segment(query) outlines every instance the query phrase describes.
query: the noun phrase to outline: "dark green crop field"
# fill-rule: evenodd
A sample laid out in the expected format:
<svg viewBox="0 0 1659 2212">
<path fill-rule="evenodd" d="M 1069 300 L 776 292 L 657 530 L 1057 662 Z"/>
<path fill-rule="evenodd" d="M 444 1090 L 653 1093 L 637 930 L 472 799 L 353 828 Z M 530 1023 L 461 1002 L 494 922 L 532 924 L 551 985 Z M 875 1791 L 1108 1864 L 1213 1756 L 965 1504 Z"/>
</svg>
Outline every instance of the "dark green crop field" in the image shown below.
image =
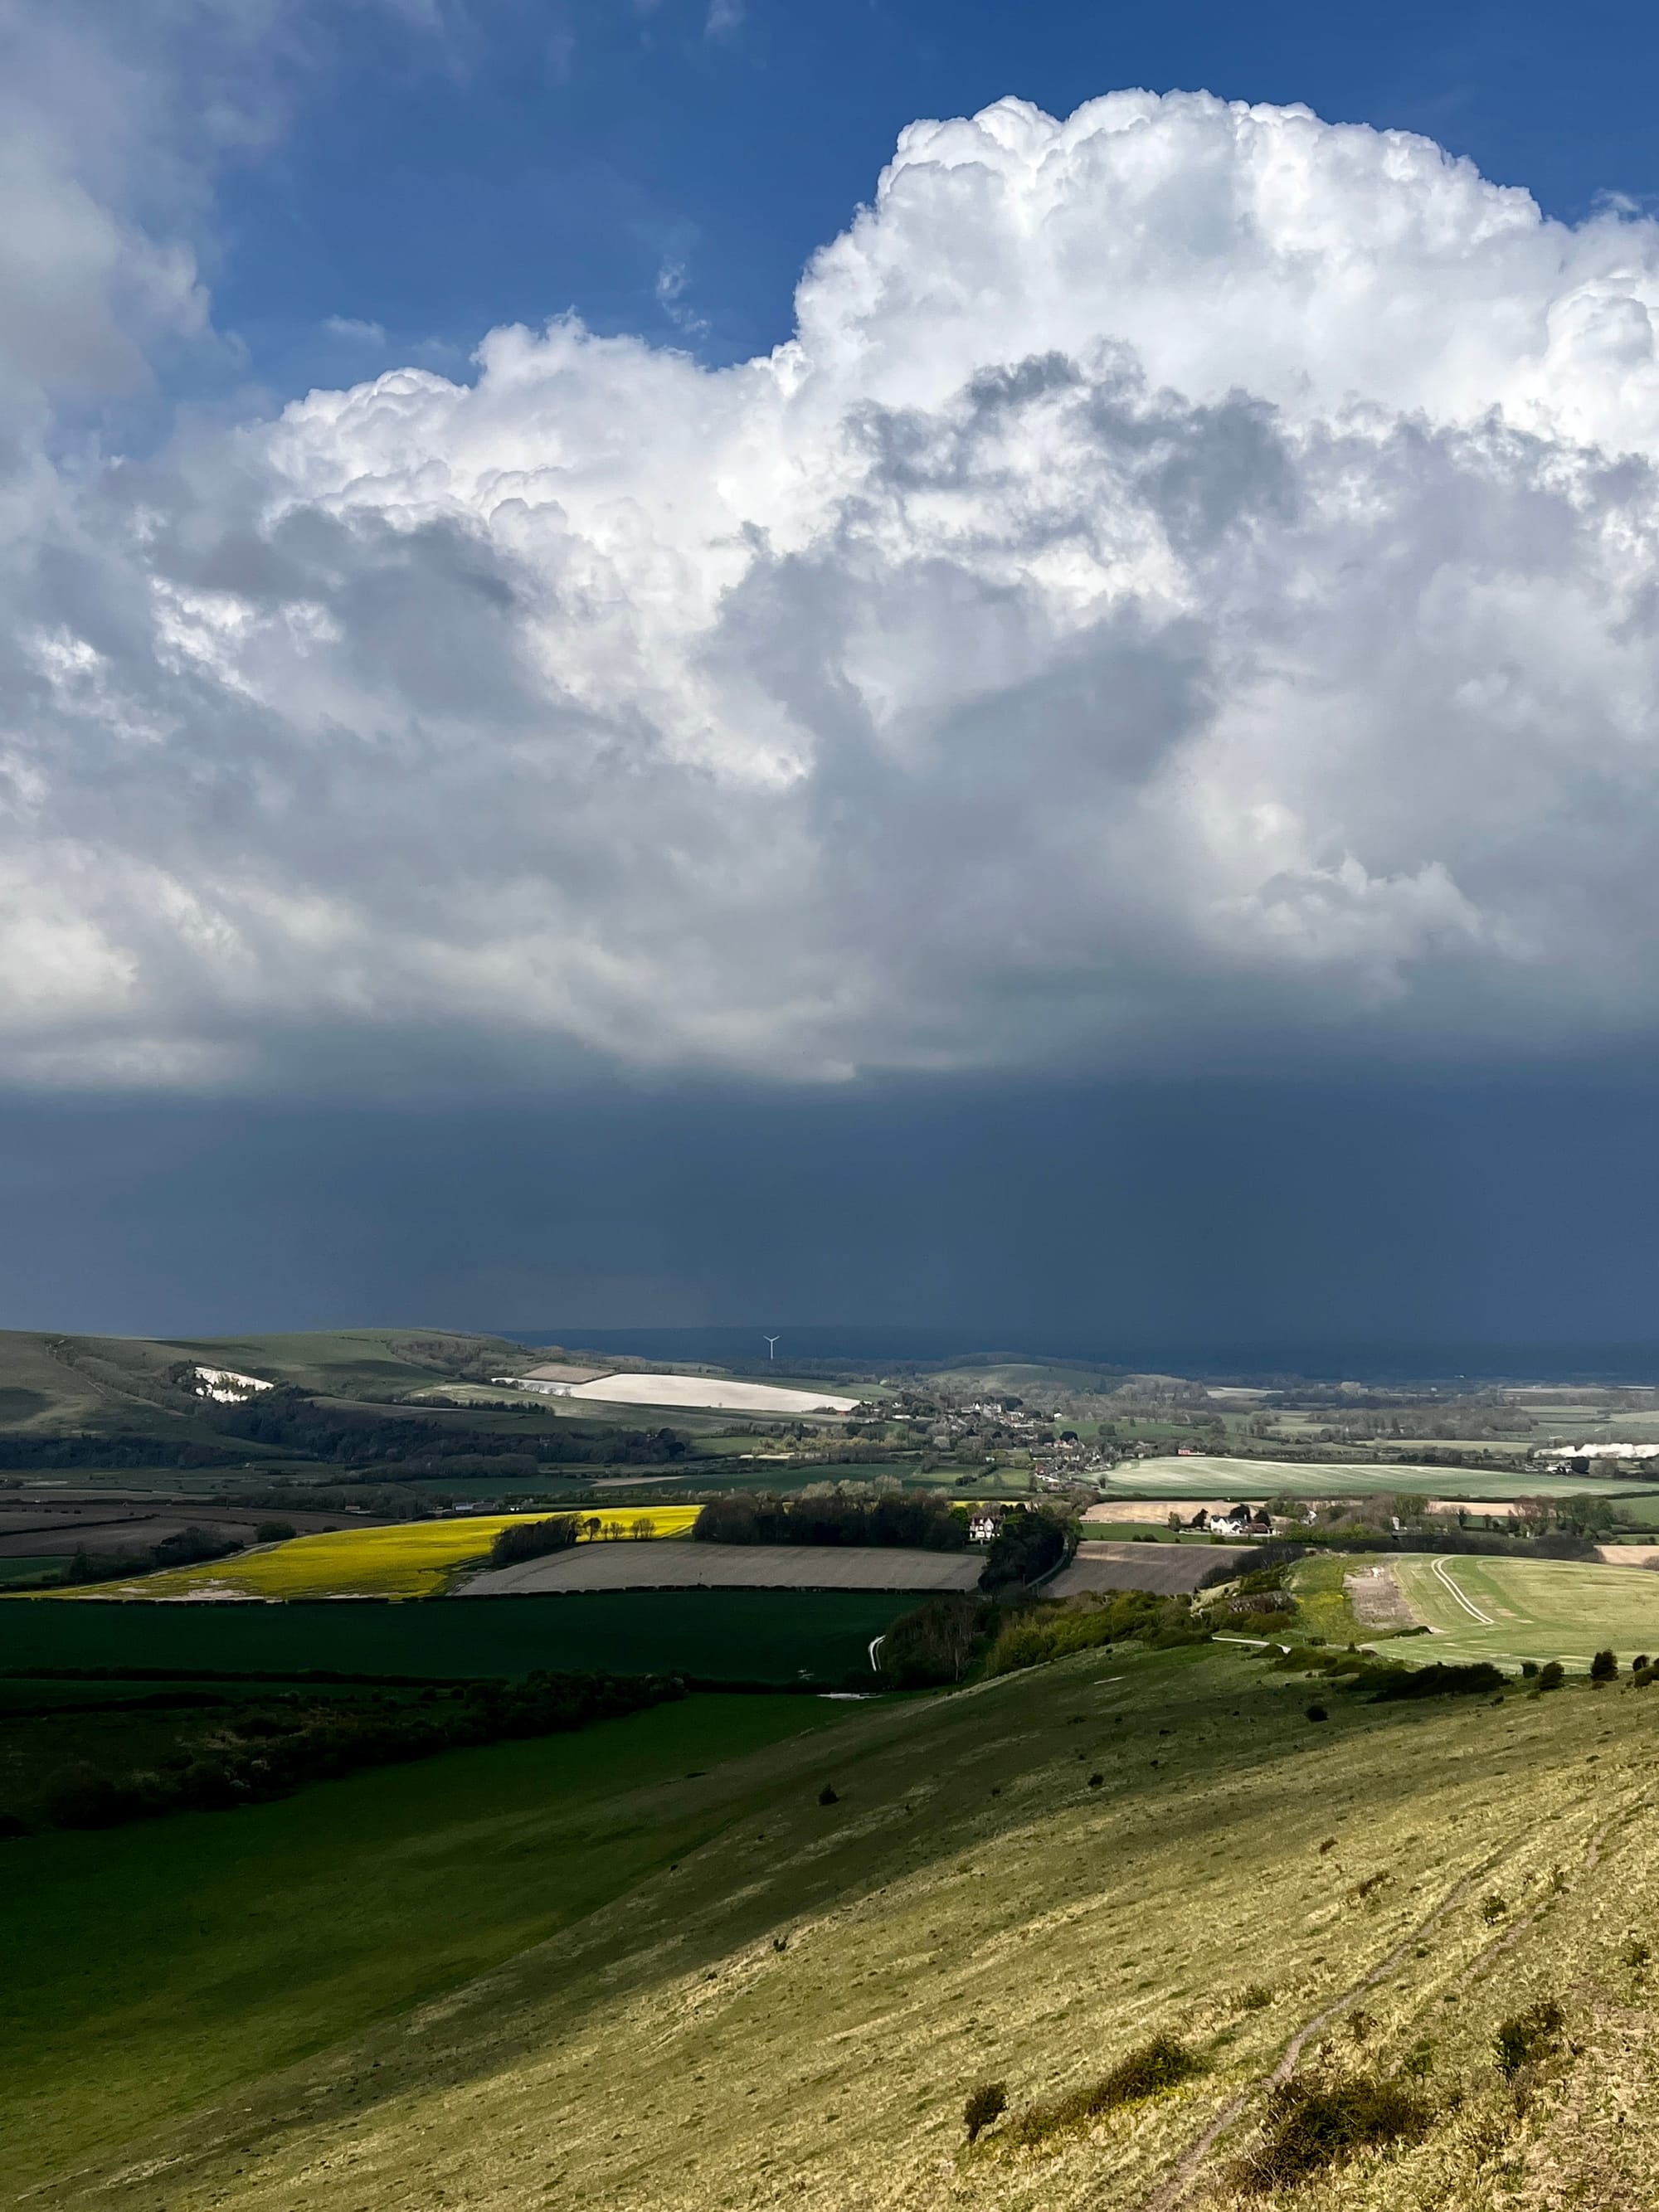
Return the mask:
<svg viewBox="0 0 1659 2212">
<path fill-rule="evenodd" d="M 258 1605 L 153 1603 L 92 1599 L 22 1598 L 0 1601 L 0 1672 L 73 1667 L 291 1673 L 312 1668 L 416 1677 L 519 1676 L 538 1669 L 683 1674 L 709 1681 L 834 1682 L 867 1666 L 867 1644 L 915 1602 L 906 1593 L 674 1590 L 388 1603 L 325 1601 Z"/>
</svg>

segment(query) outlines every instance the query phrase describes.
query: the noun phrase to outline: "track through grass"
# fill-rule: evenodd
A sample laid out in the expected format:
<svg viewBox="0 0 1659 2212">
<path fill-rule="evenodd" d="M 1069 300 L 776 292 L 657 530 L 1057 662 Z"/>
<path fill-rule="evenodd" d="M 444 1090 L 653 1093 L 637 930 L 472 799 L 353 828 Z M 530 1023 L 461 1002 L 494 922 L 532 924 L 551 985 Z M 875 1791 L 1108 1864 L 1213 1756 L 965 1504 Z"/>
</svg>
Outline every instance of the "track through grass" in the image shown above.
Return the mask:
<svg viewBox="0 0 1659 2212">
<path fill-rule="evenodd" d="M 1397 1656 L 1452 1662 L 1483 1659 L 1513 1668 L 1527 1659 L 1585 1668 L 1597 1649 L 1612 1648 L 1627 1660 L 1638 1652 L 1659 1653 L 1659 1576 L 1641 1569 L 1587 1563 L 1502 1559 L 1475 1555 L 1395 1555 L 1388 1564 L 1415 1614 L 1435 1632 L 1415 1648 L 1400 1645 Z"/>
</svg>

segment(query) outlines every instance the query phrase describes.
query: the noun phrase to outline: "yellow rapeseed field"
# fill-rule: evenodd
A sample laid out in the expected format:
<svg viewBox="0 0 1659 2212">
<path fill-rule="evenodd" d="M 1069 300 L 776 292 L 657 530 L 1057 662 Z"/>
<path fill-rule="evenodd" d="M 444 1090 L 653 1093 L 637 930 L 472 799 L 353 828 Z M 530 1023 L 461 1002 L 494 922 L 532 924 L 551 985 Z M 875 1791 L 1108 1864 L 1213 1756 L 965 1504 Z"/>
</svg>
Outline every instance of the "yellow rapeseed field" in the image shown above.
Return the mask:
<svg viewBox="0 0 1659 2212">
<path fill-rule="evenodd" d="M 338 1530 L 301 1537 L 210 1565 L 170 1570 L 75 1593 L 87 1599 L 222 1597 L 271 1600 L 350 1596 L 416 1599 L 441 1594 L 459 1565 L 483 1559 L 497 1532 L 520 1521 L 551 1518 L 545 1511 L 518 1515 L 484 1516 Z M 699 1511 L 692 1504 L 616 1509 L 574 1508 L 581 1540 L 623 1540 L 685 1535 Z"/>
</svg>

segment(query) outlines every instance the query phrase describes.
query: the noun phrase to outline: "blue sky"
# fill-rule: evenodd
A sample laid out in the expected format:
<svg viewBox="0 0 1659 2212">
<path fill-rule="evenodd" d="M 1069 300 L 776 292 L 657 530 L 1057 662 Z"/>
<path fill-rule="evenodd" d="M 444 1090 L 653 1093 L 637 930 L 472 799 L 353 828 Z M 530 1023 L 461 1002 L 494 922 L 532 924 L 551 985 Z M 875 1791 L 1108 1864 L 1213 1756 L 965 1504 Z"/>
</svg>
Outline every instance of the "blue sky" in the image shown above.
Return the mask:
<svg viewBox="0 0 1659 2212">
<path fill-rule="evenodd" d="M 709 0 L 14 0 L 0 30 L 0 1164 L 11 1249 L 0 1323 L 181 1331 L 392 1319 L 482 1327 L 873 1323 L 1176 1358 L 1182 1347 L 1659 1344 L 1650 1258 L 1659 1197 L 1650 1130 L 1659 1061 L 1659 160 L 1649 110 L 1656 32 L 1636 7 L 1129 9 Z"/>
<path fill-rule="evenodd" d="M 969 113 L 1011 92 L 1060 113 L 1117 86 L 1212 90 L 1224 98 L 1308 104 L 1326 118 L 1424 132 L 1572 221 L 1611 191 L 1642 199 L 1659 190 L 1647 81 L 1656 41 L 1650 13 L 1636 5 L 1447 7 L 1422 1 L 1365 12 L 1312 5 L 1134 7 L 870 0 L 803 5 L 751 0 L 711 20 L 708 0 L 544 6 L 538 0 L 483 0 L 439 31 L 368 7 L 336 14 L 328 61 L 308 76 L 281 143 L 226 175 L 218 313 L 278 390 L 369 373 L 427 345 L 431 360 L 459 371 L 484 328 L 574 309 L 598 329 L 646 331 L 718 362 L 765 349 L 789 335 L 793 289 L 808 254 L 842 228 L 912 118 Z M 330 319 L 381 326 L 386 337 L 327 332 Z M 658 293 L 665 268 L 684 282 L 670 314 Z"/>
</svg>

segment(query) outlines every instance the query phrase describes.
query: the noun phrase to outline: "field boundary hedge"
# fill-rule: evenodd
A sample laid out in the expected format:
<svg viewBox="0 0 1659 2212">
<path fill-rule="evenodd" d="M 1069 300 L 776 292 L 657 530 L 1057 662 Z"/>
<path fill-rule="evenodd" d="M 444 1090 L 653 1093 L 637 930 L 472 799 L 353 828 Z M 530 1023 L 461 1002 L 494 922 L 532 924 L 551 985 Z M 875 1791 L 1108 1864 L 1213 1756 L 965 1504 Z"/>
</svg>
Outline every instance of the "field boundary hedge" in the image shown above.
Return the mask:
<svg viewBox="0 0 1659 2212">
<path fill-rule="evenodd" d="M 47 1805 L 46 1825 L 72 1829 L 102 1829 L 185 1811 L 226 1810 L 286 1796 L 310 1783 L 337 1779 L 366 1769 L 418 1760 L 443 1752 L 569 1732 L 686 1696 L 686 1685 L 679 1677 L 541 1673 L 514 1683 L 484 1678 L 443 1689 L 424 1685 L 418 1705 L 351 1708 L 276 1698 L 264 1709 L 240 1701 L 241 1724 L 228 1722 L 226 1734 L 195 1750 L 177 1770 L 133 1771 L 118 1778 L 89 1770 L 65 1779 Z M 27 1822 L 0 1810 L 0 1838 L 27 1833 Z M 211 1700 L 235 1711 L 238 1700 Z"/>
</svg>

